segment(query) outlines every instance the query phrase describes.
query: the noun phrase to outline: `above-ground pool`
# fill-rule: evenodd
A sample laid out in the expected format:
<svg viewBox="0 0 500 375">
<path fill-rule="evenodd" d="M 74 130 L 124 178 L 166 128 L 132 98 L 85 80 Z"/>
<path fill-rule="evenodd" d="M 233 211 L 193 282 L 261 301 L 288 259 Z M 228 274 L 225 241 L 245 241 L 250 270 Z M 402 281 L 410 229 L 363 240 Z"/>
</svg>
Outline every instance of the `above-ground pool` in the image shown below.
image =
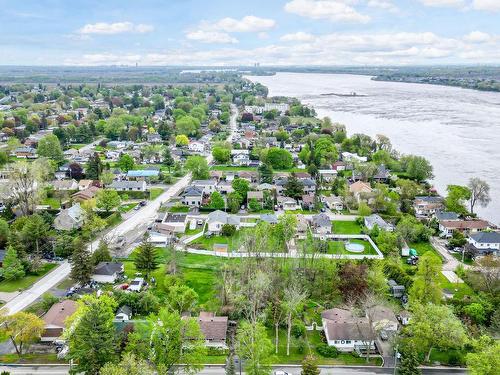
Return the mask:
<svg viewBox="0 0 500 375">
<path fill-rule="evenodd" d="M 364 245 L 356 243 L 346 243 L 345 248 L 348 251 L 358 253 L 362 253 L 364 250 Z"/>
</svg>

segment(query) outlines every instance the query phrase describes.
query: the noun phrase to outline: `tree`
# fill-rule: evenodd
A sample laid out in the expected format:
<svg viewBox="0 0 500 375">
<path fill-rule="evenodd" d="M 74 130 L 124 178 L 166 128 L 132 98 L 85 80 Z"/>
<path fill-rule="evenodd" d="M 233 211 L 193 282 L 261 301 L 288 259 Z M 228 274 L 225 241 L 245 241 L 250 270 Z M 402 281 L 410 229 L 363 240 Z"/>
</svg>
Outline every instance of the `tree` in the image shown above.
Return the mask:
<svg viewBox="0 0 500 375">
<path fill-rule="evenodd" d="M 227 223 L 223 225 L 221 229 L 221 235 L 228 237 L 232 236 L 235 234 L 236 230 L 236 226 L 231 224 L 227 224 Z"/>
<path fill-rule="evenodd" d="M 5 254 L 3 261 L 2 270 L 1 268 L 2 273 L 1 274 L 5 280 L 15 280 L 21 278 L 25 276 L 25 271 L 23 266 L 17 255 L 17 252 L 13 246 L 9 245 Z"/>
<path fill-rule="evenodd" d="M 176 125 L 175 123 L 177 133 L 180 134 L 188 136 L 196 136 L 200 127 L 200 121 L 198 118 L 191 116 L 187 115 L 189 116 L 184 116 L 178 119 L 176 119 Z"/>
<path fill-rule="evenodd" d="M 78 308 L 72 319 L 72 330 L 67 330 L 69 346 L 69 352 L 68 357 L 76 361 L 76 365 L 74 369 L 75 373 L 80 373 L 97 374 L 102 366 L 116 358 L 116 350 L 115 329 L 113 324 L 114 314 L 117 307 L 116 301 L 107 295 L 103 295 L 99 297 L 92 295 L 85 295 L 78 302 Z"/>
<path fill-rule="evenodd" d="M 61 162 L 64 158 L 64 155 L 59 140 L 55 134 L 49 134 L 40 139 L 37 148 L 37 152 L 39 156 L 48 158 L 57 162 Z"/>
<path fill-rule="evenodd" d="M 255 198 L 248 200 L 248 207 L 251 212 L 256 212 L 262 209 L 262 204 Z"/>
<path fill-rule="evenodd" d="M 117 165 L 122 171 L 127 172 L 133 169 L 135 164 L 134 159 L 128 154 L 123 154 L 118 161 Z"/>
<path fill-rule="evenodd" d="M 305 292 L 296 284 L 293 284 L 284 290 L 284 307 L 287 313 L 287 356 L 291 355 L 290 354 L 290 344 L 292 324 L 294 316 L 302 309 L 305 300 L 307 296 Z"/>
<path fill-rule="evenodd" d="M 433 178 L 433 168 L 431 164 L 423 157 L 412 155 L 408 155 L 401 158 L 401 163 L 403 168 L 409 177 L 420 182 L 429 179 Z"/>
<path fill-rule="evenodd" d="M 158 254 L 156 247 L 149 241 L 149 236 L 145 235 L 142 242 L 138 248 L 134 258 L 134 262 L 135 266 L 138 271 L 146 273 L 146 275 L 155 270 L 159 267 L 159 263 Z"/>
<path fill-rule="evenodd" d="M 293 158 L 291 154 L 286 150 L 276 147 L 272 147 L 267 150 L 267 152 L 263 161 L 264 163 L 268 163 L 275 169 L 290 169 L 293 165 Z"/>
<path fill-rule="evenodd" d="M 177 146 L 187 146 L 189 143 L 189 139 L 186 135 L 182 134 L 175 136 L 175 141 Z"/>
<path fill-rule="evenodd" d="M 241 359 L 245 360 L 244 370 L 247 375 L 268 375 L 271 373 L 270 362 L 270 357 L 272 350 L 272 344 L 267 335 L 265 327 L 259 323 L 252 324 L 249 322 L 245 321 L 240 324 L 237 334 L 236 352 Z"/>
<path fill-rule="evenodd" d="M 238 178 L 234 179 L 231 185 L 235 192 L 239 194 L 243 199 L 243 202 L 246 198 L 248 192 L 250 188 L 249 182 L 246 180 L 241 178 Z"/>
<path fill-rule="evenodd" d="M 420 257 L 418 264 L 417 270 L 413 284 L 409 292 L 411 302 L 416 304 L 416 302 L 424 304 L 429 303 L 439 304 L 442 297 L 441 289 L 439 285 L 439 281 L 441 269 L 441 262 L 440 258 L 431 252 L 427 252 Z"/>
<path fill-rule="evenodd" d="M 50 229 L 49 225 L 40 214 L 35 214 L 26 218 L 26 220 L 22 230 L 22 235 L 26 242 L 31 244 L 34 248 L 35 261 L 41 260 L 42 256 L 42 252 L 40 247 L 40 243 L 46 238 Z"/>
<path fill-rule="evenodd" d="M 102 162 L 98 154 L 94 153 L 89 159 L 86 170 L 86 178 L 94 180 L 98 180 L 103 170 L 103 167 Z"/>
<path fill-rule="evenodd" d="M 400 235 L 405 241 L 410 242 L 414 242 L 427 241 L 432 233 L 432 230 L 424 225 L 420 222 L 414 217 L 410 215 L 405 215 L 399 222 L 396 227 L 396 233 Z"/>
<path fill-rule="evenodd" d="M 92 262 L 95 266 L 96 265 L 101 262 L 110 262 L 112 259 L 109 249 L 108 245 L 105 241 L 101 240 L 96 250 L 92 255 Z"/>
<path fill-rule="evenodd" d="M 319 167 L 336 161 L 338 158 L 338 153 L 336 148 L 332 140 L 328 137 L 323 136 L 318 138 L 314 144 L 314 161 L 315 165 Z"/>
<path fill-rule="evenodd" d="M 222 196 L 218 191 L 214 191 L 211 195 L 210 197 L 210 201 L 209 206 L 211 209 L 218 210 L 222 210 L 225 208 L 225 204 L 224 200 Z"/>
<path fill-rule="evenodd" d="M 78 163 L 74 162 L 74 163 L 69 164 L 69 174 L 70 178 L 75 178 L 73 179 L 79 180 L 83 178 L 84 176 L 83 170 L 82 166 Z"/>
<path fill-rule="evenodd" d="M 130 375 L 154 375 L 155 372 L 148 363 L 148 362 L 140 358 L 136 358 L 134 354 L 126 353 L 120 362 L 116 364 L 110 362 L 105 364 L 100 370 L 99 373 L 101 375 L 121 375 L 125 374 Z"/>
<path fill-rule="evenodd" d="M 480 346 L 476 348 L 475 352 L 467 354 L 466 361 L 468 369 L 471 375 L 497 375 L 500 367 L 500 342 L 492 340 L 488 337 L 482 337 L 483 344 L 474 346 Z"/>
<path fill-rule="evenodd" d="M 285 185 L 285 188 L 284 195 L 295 199 L 302 197 L 304 193 L 304 187 L 301 181 L 296 177 L 294 173 L 292 173 L 292 175 L 288 177 L 288 179 Z"/>
<path fill-rule="evenodd" d="M 410 339 L 416 347 L 426 351 L 426 361 L 429 361 L 432 349 L 436 348 L 442 350 L 457 348 L 462 348 L 467 339 L 467 335 L 460 321 L 453 313 L 449 307 L 430 303 L 425 305 L 416 304 L 413 308 L 413 314 L 407 329 L 407 333 L 410 337 Z"/>
<path fill-rule="evenodd" d="M 471 199 L 471 192 L 469 188 L 464 186 L 456 185 L 448 185 L 447 190 L 448 194 L 444 202 L 447 210 L 453 212 L 463 215 L 467 215 L 468 212 L 466 206 L 466 202 Z"/>
<path fill-rule="evenodd" d="M 70 258 L 71 269 L 70 276 L 73 280 L 81 285 L 84 285 L 89 282 L 91 277 L 94 270 L 94 266 L 92 262 L 91 254 L 88 250 L 87 246 L 85 246 L 82 240 L 77 237 L 73 243 L 73 250 L 72 254 Z"/>
<path fill-rule="evenodd" d="M 163 307 L 157 315 L 154 314 L 149 317 L 146 330 L 150 345 L 150 350 L 149 359 L 157 366 L 158 372 L 162 374 L 183 372 L 189 375 L 199 372 L 202 368 L 203 357 L 206 353 L 205 343 L 205 339 L 197 321 L 193 318 L 182 319 L 179 313 L 175 311 L 169 311 Z M 181 369 L 173 367 L 180 363 L 185 364 Z"/>
<path fill-rule="evenodd" d="M 198 180 L 209 179 L 209 169 L 207 161 L 203 156 L 189 156 L 186 161 L 185 167 L 192 173 L 193 179 Z"/>
<path fill-rule="evenodd" d="M 111 212 L 115 208 L 120 204 L 121 200 L 120 196 L 116 190 L 107 189 L 103 189 L 98 191 L 96 199 L 96 206 L 100 209 L 104 210 L 107 213 Z"/>
<path fill-rule="evenodd" d="M 478 178 L 471 178 L 468 184 L 468 188 L 470 192 L 470 212 L 474 214 L 474 208 L 478 202 L 482 207 L 486 207 L 490 203 L 491 199 L 489 192 L 490 188 L 488 183 Z"/>
<path fill-rule="evenodd" d="M 0 331 L 3 336 L 9 338 L 13 345 L 19 357 L 21 357 L 30 344 L 38 340 L 45 329 L 45 322 L 34 314 L 21 311 L 12 315 L 8 315 L 3 309 L 0 316 Z"/>
<path fill-rule="evenodd" d="M 171 310 L 178 312 L 180 314 L 191 311 L 198 299 L 198 294 L 192 289 L 186 285 L 178 284 L 174 284 L 168 288 L 167 302 Z"/>
<path fill-rule="evenodd" d="M 171 154 L 170 148 L 167 145 L 164 149 L 163 154 L 163 164 L 168 167 L 169 175 L 171 171 L 171 169 L 175 164 L 175 162 Z"/>
<path fill-rule="evenodd" d="M 320 375 L 321 371 L 318 367 L 317 365 L 316 358 L 312 355 L 307 355 L 302 362 L 302 368 L 301 375 Z"/>
<path fill-rule="evenodd" d="M 231 155 L 231 153 L 230 149 L 225 148 L 221 147 L 213 147 L 212 151 L 212 155 L 214 159 L 217 163 L 222 164 L 229 162 Z"/>
<path fill-rule="evenodd" d="M 262 163 L 258 168 L 259 178 L 261 183 L 267 183 L 271 184 L 273 181 L 273 171 L 272 167 L 268 164 L 266 163 Z"/>
<path fill-rule="evenodd" d="M 422 373 L 418 367 L 419 365 L 418 352 L 414 344 L 411 341 L 404 345 L 401 351 L 401 361 L 397 370 L 398 375 L 418 375 Z"/>
<path fill-rule="evenodd" d="M 243 199 L 241 195 L 235 191 L 230 193 L 229 193 L 227 197 L 227 206 L 229 209 L 231 213 L 237 213 L 240 209 L 241 206 L 243 202 Z"/>
</svg>

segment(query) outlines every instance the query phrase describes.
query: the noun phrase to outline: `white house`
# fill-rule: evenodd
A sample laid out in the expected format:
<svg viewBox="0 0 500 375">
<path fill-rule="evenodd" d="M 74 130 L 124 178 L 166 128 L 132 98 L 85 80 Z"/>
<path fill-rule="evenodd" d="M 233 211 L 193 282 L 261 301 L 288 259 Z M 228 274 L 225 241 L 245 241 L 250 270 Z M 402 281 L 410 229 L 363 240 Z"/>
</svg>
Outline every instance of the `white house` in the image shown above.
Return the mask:
<svg viewBox="0 0 500 375">
<path fill-rule="evenodd" d="M 492 254 L 498 256 L 500 252 L 500 232 L 480 232 L 472 234 L 468 237 L 469 247 L 478 255 L 483 255 Z"/>
<path fill-rule="evenodd" d="M 143 278 L 137 277 L 139 278 L 135 278 L 131 281 L 127 290 L 130 291 L 140 292 L 141 291 L 145 284 L 144 278 Z"/>
<path fill-rule="evenodd" d="M 162 233 L 184 233 L 186 229 L 187 218 L 187 214 L 183 213 L 170 213 L 165 216 L 160 224 L 158 224 L 158 230 Z"/>
<path fill-rule="evenodd" d="M 120 262 L 100 262 L 96 267 L 92 276 L 92 280 L 101 283 L 115 283 L 119 277 L 123 274 L 124 270 L 124 265 Z"/>
<path fill-rule="evenodd" d="M 215 233 L 219 233 L 224 225 L 228 224 L 236 226 L 238 228 L 240 224 L 240 218 L 237 216 L 228 214 L 222 211 L 218 210 L 210 213 L 207 217 L 207 227 L 208 231 Z"/>
<path fill-rule="evenodd" d="M 281 114 L 282 113 L 284 113 L 289 110 L 289 104 L 285 103 L 265 103 L 264 107 L 264 111 L 268 111 L 275 110 Z"/>
<path fill-rule="evenodd" d="M 337 196 L 325 196 L 321 198 L 323 202 L 330 210 L 341 211 L 344 209 L 343 203 L 341 198 Z"/>
<path fill-rule="evenodd" d="M 132 317 L 132 310 L 129 306 L 125 305 L 124 305 L 120 307 L 119 307 L 115 315 L 115 321 L 129 321 Z"/>
<path fill-rule="evenodd" d="M 192 186 L 188 186 L 182 195 L 182 203 L 185 205 L 192 207 L 200 207 L 202 203 L 203 197 L 203 190 L 197 187 Z"/>
<path fill-rule="evenodd" d="M 215 180 L 211 179 L 207 180 L 193 180 L 191 184 L 191 186 L 193 186 L 198 189 L 202 190 L 203 194 L 209 195 L 215 191 L 216 191 L 216 188 L 217 184 Z"/>
<path fill-rule="evenodd" d="M 193 152 L 196 152 L 201 153 L 205 151 L 205 144 L 201 142 L 195 141 L 188 143 L 188 149 Z"/>
<path fill-rule="evenodd" d="M 318 169 L 318 174 L 322 182 L 327 182 L 327 183 L 332 181 L 336 178 L 338 173 L 336 170 L 330 169 L 320 169 L 319 171 Z"/>
<path fill-rule="evenodd" d="M 388 223 L 381 217 L 377 214 L 373 214 L 364 218 L 364 226 L 370 230 L 372 230 L 376 225 L 379 229 L 391 232 L 395 230 L 393 225 Z"/>
<path fill-rule="evenodd" d="M 147 189 L 147 185 L 145 181 L 143 180 L 133 181 L 125 180 L 122 180 L 118 181 L 113 181 L 109 186 L 110 189 L 113 189 L 117 191 L 138 191 L 145 192 Z"/>
<path fill-rule="evenodd" d="M 295 199 L 288 197 L 279 196 L 277 199 L 278 201 L 278 205 L 279 205 L 286 211 L 291 211 L 300 209 L 300 207 Z"/>
<path fill-rule="evenodd" d="M 54 228 L 58 230 L 63 230 L 67 231 L 80 228 L 82 226 L 84 218 L 83 211 L 81 208 L 80 203 L 76 203 L 71 207 L 67 209 L 61 211 L 56 217 L 54 221 Z"/>
</svg>

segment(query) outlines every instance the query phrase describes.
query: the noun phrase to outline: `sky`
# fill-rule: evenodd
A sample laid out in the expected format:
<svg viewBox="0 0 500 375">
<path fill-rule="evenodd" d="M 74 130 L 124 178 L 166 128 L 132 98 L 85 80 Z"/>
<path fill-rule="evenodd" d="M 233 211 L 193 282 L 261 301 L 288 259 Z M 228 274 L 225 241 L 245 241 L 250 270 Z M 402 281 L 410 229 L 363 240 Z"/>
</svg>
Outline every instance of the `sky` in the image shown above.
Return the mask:
<svg viewBox="0 0 500 375">
<path fill-rule="evenodd" d="M 0 65 L 143 65 L 254 65 L 374 65 L 461 64 L 500 64 L 500 0 L 209 0 L 30 0 L 14 1 L 0 0 Z"/>
</svg>

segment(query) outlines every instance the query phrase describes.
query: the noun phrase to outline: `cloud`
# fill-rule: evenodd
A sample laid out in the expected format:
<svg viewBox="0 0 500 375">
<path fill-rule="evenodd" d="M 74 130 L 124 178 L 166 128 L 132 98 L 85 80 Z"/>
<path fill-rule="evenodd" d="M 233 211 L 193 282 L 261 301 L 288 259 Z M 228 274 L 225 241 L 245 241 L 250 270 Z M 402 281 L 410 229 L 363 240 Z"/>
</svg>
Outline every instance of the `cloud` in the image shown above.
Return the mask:
<svg viewBox="0 0 500 375">
<path fill-rule="evenodd" d="M 299 42 L 310 42 L 315 40 L 315 36 L 309 33 L 298 31 L 300 32 L 286 34 L 280 37 L 280 40 L 286 42 L 290 42 L 294 41 Z"/>
<path fill-rule="evenodd" d="M 369 0 L 367 4 L 368 7 L 377 8 L 385 10 L 392 12 L 397 12 L 399 9 L 391 2 L 393 1 L 383 0 Z"/>
<path fill-rule="evenodd" d="M 238 40 L 230 35 L 224 32 L 213 31 L 195 30 L 197 31 L 188 32 L 185 37 L 190 40 L 198 41 L 204 43 L 231 44 L 238 43 Z"/>
<path fill-rule="evenodd" d="M 473 31 L 466 35 L 463 39 L 466 41 L 473 43 L 482 43 L 489 42 L 493 40 L 493 37 L 489 34 L 479 31 Z"/>
<path fill-rule="evenodd" d="M 136 24 L 129 22 L 118 22 L 114 23 L 98 22 L 100 23 L 87 24 L 77 31 L 81 34 L 101 34 L 108 35 L 124 33 L 146 33 L 151 32 L 155 29 L 152 25 L 142 24 Z"/>
<path fill-rule="evenodd" d="M 465 5 L 464 0 L 420 0 L 421 3 L 426 6 L 433 7 L 461 7 Z"/>
<path fill-rule="evenodd" d="M 495 12 L 500 11 L 500 1 L 498 0 L 474 0 L 472 3 L 472 7 L 476 10 L 480 10 L 487 11 Z"/>
<path fill-rule="evenodd" d="M 354 1 L 330 0 L 293 0 L 285 4 L 285 10 L 290 13 L 296 14 L 303 17 L 314 19 L 327 19 L 331 21 L 342 22 L 347 22 L 366 23 L 370 21 L 370 17 L 359 13 L 352 7 L 348 5 Z"/>
<path fill-rule="evenodd" d="M 275 20 L 271 19 L 257 17 L 252 15 L 248 15 L 239 20 L 233 18 L 227 17 L 215 22 L 202 21 L 199 28 L 203 30 L 212 30 L 228 32 L 234 33 L 236 32 L 240 33 L 253 32 L 260 32 L 272 29 L 276 26 Z"/>
</svg>

